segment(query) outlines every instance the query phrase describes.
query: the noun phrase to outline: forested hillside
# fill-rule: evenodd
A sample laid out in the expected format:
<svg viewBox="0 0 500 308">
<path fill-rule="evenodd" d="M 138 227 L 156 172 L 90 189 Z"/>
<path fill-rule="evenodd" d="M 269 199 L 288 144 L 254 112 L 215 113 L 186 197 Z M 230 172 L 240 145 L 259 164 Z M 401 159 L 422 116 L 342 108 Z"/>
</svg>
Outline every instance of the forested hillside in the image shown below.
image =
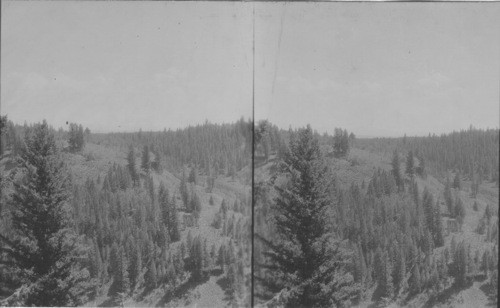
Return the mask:
<svg viewBox="0 0 500 308">
<path fill-rule="evenodd" d="M 2 237 L 0 294 L 3 305 L 88 305 L 92 306 L 139 305 L 182 306 L 192 304 L 215 306 L 229 305 L 248 306 L 250 301 L 250 258 L 251 216 L 250 175 L 251 124 L 243 120 L 233 124 L 218 125 L 209 123 L 176 131 L 96 134 L 73 123 L 68 131 L 51 129 L 47 123 L 19 126 L 2 117 L 2 157 L 0 166 L 2 175 L 1 220 L 0 233 Z M 53 232 L 45 235 L 33 221 L 41 220 L 42 215 L 53 217 Z M 67 275 L 59 271 L 60 259 L 47 260 L 49 252 L 62 258 L 59 251 L 65 251 L 64 259 L 71 268 Z M 75 242 L 66 249 L 55 244 L 64 237 Z M 54 292 L 64 294 L 70 287 L 74 296 L 62 295 L 52 300 Z M 37 270 L 37 262 L 46 262 L 45 270 Z M 49 199 L 37 200 L 41 193 Z M 52 208 L 55 199 L 59 209 Z M 47 179 L 44 167 L 52 178 Z M 51 189 L 54 184 L 58 191 Z"/>
<path fill-rule="evenodd" d="M 359 147 L 378 152 L 390 153 L 395 149 L 406 152 L 412 151 L 415 156 L 418 160 L 424 160 L 428 170 L 436 176 L 445 177 L 448 171 L 459 171 L 462 177 L 479 182 L 486 181 L 496 182 L 498 187 L 499 175 L 499 164 L 498 147 L 499 141 L 499 129 L 475 129 L 472 125 L 469 129 L 457 131 L 447 134 L 443 134 L 439 136 L 430 134 L 425 137 L 409 137 L 405 136 L 401 138 L 385 138 L 363 139 L 357 141 Z"/>
<path fill-rule="evenodd" d="M 289 142 L 282 159 L 275 158 L 255 170 L 254 208 L 257 238 L 254 252 L 257 303 L 278 303 L 288 306 L 310 297 L 337 305 L 378 306 L 466 306 L 473 303 L 496 305 L 498 242 L 498 188 L 492 166 L 498 163 L 498 130 L 470 130 L 439 137 L 367 139 L 360 140 L 339 129 L 334 136 L 313 134 L 309 128 L 287 133 Z M 326 252 L 331 263 L 312 265 L 315 260 L 324 260 Z M 471 176 L 462 161 L 477 167 Z M 314 236 L 301 237 L 311 226 Z M 484 181 L 471 183 L 481 173 Z M 308 265 L 299 266 L 301 258 L 308 260 Z M 322 196 L 307 197 L 323 190 Z M 321 281 L 333 273 L 333 278 Z M 329 288 L 333 288 L 337 292 L 328 293 Z M 346 150 L 338 150 L 343 143 Z M 306 273 L 301 271 L 313 265 Z M 303 212 L 300 208 L 307 208 L 309 212 Z"/>
<path fill-rule="evenodd" d="M 441 306 L 496 305 L 498 280 L 498 176 L 491 168 L 498 158 L 498 130 L 469 130 L 442 136 L 365 139 L 357 139 L 353 132 L 338 128 L 333 135 L 316 133 L 312 127 L 282 130 L 266 120 L 253 124 L 242 119 L 233 124 L 204 124 L 174 131 L 96 134 L 78 124 L 68 123 L 68 129 L 55 130 L 46 123 L 16 125 L 2 116 L 1 134 L 0 293 L 2 305 L 173 306 L 250 306 L 252 237 L 254 231 L 254 301 L 255 305 L 312 306 Z M 250 225 L 253 205 L 254 229 Z M 252 146 L 255 150 L 252 171 Z"/>
</svg>

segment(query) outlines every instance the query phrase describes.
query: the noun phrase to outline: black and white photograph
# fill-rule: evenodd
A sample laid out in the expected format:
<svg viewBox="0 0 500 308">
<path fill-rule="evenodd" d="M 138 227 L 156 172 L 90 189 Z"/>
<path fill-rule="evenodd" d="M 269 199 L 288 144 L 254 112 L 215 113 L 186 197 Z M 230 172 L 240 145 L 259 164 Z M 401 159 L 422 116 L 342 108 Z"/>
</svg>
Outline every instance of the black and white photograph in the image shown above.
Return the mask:
<svg viewBox="0 0 500 308">
<path fill-rule="evenodd" d="M 323 3 L 258 3 L 255 12 L 255 72 L 254 235 L 254 303 L 260 307 L 497 307 L 498 251 L 500 57 L 500 3 Z"/>
<path fill-rule="evenodd" d="M 16 1 L 1 1 L 0 116 L 0 307 L 362 307 L 497 307 L 498 294 L 500 71 L 500 2 L 417 2 L 323 1 L 319 2 L 217 1 Z"/>
<path fill-rule="evenodd" d="M 252 71 L 252 12 L 250 4 L 105 1 L 67 1 L 13 2 L 2 1 L 1 71 L 2 153 L 0 165 L 2 181 L 0 237 L 1 241 L 0 306 L 250 307 L 251 295 Z"/>
</svg>

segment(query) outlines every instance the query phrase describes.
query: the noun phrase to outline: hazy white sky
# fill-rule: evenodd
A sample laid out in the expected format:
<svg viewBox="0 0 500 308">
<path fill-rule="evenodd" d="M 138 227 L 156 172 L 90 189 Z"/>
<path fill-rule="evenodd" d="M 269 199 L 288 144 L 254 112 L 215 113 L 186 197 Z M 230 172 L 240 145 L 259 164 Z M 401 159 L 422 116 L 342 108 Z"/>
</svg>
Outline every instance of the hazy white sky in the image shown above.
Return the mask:
<svg viewBox="0 0 500 308">
<path fill-rule="evenodd" d="M 156 130 L 181 127 L 209 120 L 213 122 L 233 122 L 241 116 L 250 117 L 252 109 L 252 14 L 255 5 L 255 119 L 266 118 L 284 128 L 310 123 L 320 132 L 342 126 L 358 135 L 387 136 L 439 133 L 467 127 L 471 124 L 478 127 L 499 127 L 500 116 L 500 3 L 254 3 L 202 2 L 47 2 L 2 2 L 1 83 L 1 112 L 18 123 L 39 121 L 44 118 L 57 128 L 68 121 L 81 123 L 95 131 Z"/>
<path fill-rule="evenodd" d="M 55 127 L 63 126 L 66 121 L 81 123 L 95 131 L 144 130 L 182 127 L 203 122 L 207 119 L 213 122 L 234 122 L 242 116 L 249 118 L 252 114 L 252 15 L 251 4 L 151 2 L 80 1 L 62 2 L 36 1 L 14 2 L 2 1 L 1 95 L 2 113 L 19 123 L 39 121 L 44 118 Z"/>
<path fill-rule="evenodd" d="M 320 132 L 333 130 L 335 126 L 343 127 L 360 135 L 385 136 L 449 132 L 455 129 L 466 128 L 471 124 L 478 127 L 498 127 L 500 119 L 500 3 L 329 3 L 259 4 L 256 40 L 256 118 L 267 118 L 281 126 L 312 124 Z"/>
</svg>

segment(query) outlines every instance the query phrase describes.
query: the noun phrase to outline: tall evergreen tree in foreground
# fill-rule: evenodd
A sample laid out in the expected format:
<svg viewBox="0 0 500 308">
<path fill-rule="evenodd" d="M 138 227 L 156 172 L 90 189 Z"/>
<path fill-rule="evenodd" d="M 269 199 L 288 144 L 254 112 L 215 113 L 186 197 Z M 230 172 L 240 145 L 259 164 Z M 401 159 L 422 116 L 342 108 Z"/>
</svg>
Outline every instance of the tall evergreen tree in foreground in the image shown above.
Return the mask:
<svg viewBox="0 0 500 308">
<path fill-rule="evenodd" d="M 356 293 L 353 277 L 347 273 L 343 265 L 347 257 L 347 252 L 329 232 L 326 211 L 331 202 L 328 195 L 327 178 L 326 170 L 320 151 L 317 139 L 313 137 L 312 129 L 308 126 L 295 133 L 290 140 L 290 151 L 286 154 L 281 167 L 282 175 L 288 179 L 288 183 L 280 186 L 275 186 L 278 196 L 275 200 L 275 207 L 276 213 L 274 217 L 277 236 L 274 240 L 268 240 L 259 236 L 269 249 L 265 254 L 268 258 L 268 263 L 261 266 L 273 272 L 268 279 L 258 278 L 269 292 L 278 292 L 285 288 L 289 288 L 287 306 L 302 307 L 328 307 L 341 305 Z"/>
<path fill-rule="evenodd" d="M 25 145 L 20 156 L 20 168 L 23 175 L 21 179 L 14 183 L 14 192 L 11 207 L 11 215 L 12 226 L 7 234 L 0 234 L 2 244 L 1 249 L 10 256 L 11 264 L 26 288 L 22 297 L 24 301 L 21 305 L 30 306 L 65 306 L 81 304 L 84 299 L 83 294 L 90 289 L 86 286 L 90 274 L 86 269 L 82 270 L 77 259 L 82 259 L 83 248 L 79 243 L 75 233 L 71 228 L 72 224 L 68 212 L 69 188 L 69 182 L 65 167 L 56 146 L 53 135 L 45 121 L 27 130 L 25 138 Z"/>
</svg>

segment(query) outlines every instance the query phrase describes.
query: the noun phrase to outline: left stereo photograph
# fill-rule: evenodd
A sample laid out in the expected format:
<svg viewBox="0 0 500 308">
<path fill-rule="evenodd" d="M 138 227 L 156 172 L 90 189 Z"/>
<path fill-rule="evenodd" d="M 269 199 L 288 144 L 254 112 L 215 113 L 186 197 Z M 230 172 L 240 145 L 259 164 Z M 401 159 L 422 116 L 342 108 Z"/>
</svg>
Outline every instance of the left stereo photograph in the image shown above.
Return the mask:
<svg viewBox="0 0 500 308">
<path fill-rule="evenodd" d="M 245 3 L 92 1 L 88 2 L 25 2 L 1 1 L 1 84 L 0 306 L 60 306 L 191 307 L 251 307 L 253 101 L 253 4 Z"/>
</svg>

